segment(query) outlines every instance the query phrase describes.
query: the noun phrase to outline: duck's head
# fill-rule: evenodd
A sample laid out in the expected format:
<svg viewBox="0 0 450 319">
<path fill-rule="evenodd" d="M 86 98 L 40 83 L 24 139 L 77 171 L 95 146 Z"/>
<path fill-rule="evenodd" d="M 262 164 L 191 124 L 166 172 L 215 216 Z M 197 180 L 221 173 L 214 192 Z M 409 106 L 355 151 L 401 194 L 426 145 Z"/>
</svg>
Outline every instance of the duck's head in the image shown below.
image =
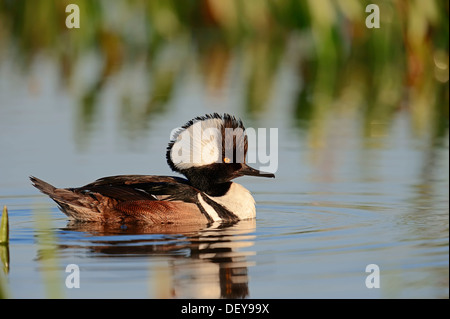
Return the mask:
<svg viewBox="0 0 450 319">
<path fill-rule="evenodd" d="M 248 141 L 242 121 L 228 114 L 220 115 L 216 113 L 194 118 L 175 133 L 167 148 L 166 158 L 171 169 L 186 176 L 193 186 L 208 193 L 215 193 L 226 187 L 230 180 L 245 175 L 267 177 L 274 177 L 274 174 L 262 172 L 247 165 L 245 161 L 248 147 Z"/>
</svg>

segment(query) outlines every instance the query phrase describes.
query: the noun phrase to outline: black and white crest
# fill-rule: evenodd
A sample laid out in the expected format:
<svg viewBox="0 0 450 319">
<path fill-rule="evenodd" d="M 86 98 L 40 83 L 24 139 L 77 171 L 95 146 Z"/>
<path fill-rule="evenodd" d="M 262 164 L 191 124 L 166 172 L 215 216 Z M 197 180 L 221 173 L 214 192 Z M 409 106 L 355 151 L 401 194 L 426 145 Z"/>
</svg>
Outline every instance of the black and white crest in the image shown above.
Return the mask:
<svg viewBox="0 0 450 319">
<path fill-rule="evenodd" d="M 178 130 L 174 135 L 168 146 L 166 155 L 167 161 L 172 170 L 180 172 L 187 169 L 205 166 L 216 163 L 245 163 L 245 157 L 247 153 L 248 144 L 244 126 L 241 120 L 227 114 L 220 115 L 216 113 L 194 118 Z"/>
</svg>

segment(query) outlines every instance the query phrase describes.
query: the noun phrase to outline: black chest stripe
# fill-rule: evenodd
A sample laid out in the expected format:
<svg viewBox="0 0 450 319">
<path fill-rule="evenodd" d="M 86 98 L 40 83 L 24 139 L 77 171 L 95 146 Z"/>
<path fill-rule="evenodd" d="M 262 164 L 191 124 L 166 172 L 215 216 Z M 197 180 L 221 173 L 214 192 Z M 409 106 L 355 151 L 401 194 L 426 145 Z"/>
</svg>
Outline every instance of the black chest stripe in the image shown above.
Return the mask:
<svg viewBox="0 0 450 319">
<path fill-rule="evenodd" d="M 200 193 L 202 197 L 203 200 L 215 210 L 218 215 L 223 221 L 228 222 L 238 221 L 239 217 L 230 211 L 222 205 L 216 202 L 203 193 Z"/>
<path fill-rule="evenodd" d="M 200 202 L 197 202 L 197 205 L 201 212 L 207 219 L 209 223 L 213 223 L 215 221 L 212 218 L 206 211 L 203 207 Z"/>
</svg>

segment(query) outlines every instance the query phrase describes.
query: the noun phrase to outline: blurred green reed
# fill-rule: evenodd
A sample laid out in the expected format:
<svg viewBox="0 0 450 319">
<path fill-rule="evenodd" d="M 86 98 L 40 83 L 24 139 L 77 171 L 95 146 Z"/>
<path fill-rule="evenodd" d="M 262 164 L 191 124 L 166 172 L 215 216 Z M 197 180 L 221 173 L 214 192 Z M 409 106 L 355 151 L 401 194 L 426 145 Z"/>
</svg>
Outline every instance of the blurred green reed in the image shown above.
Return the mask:
<svg viewBox="0 0 450 319">
<path fill-rule="evenodd" d="M 63 298 L 64 294 L 61 288 L 64 281 L 60 275 L 62 270 L 58 263 L 57 252 L 58 246 L 51 220 L 48 215 L 49 209 L 36 209 L 34 213 L 36 228 L 36 237 L 38 248 L 38 259 L 42 268 L 43 281 L 46 292 L 47 298 Z M 10 297 L 6 283 L 7 279 L 6 275 L 9 273 L 9 223 L 7 206 L 4 206 L 0 226 L 0 255 L 3 268 L 0 272 L 0 299 L 4 299 Z"/>
<path fill-rule="evenodd" d="M 0 271 L 0 300 L 8 297 L 7 289 L 5 285 L 6 280 L 6 276 L 9 271 L 9 224 L 8 209 L 4 205 L 1 217 L 0 228 L 0 259 L 2 267 L 2 271 Z"/>
<path fill-rule="evenodd" d="M 224 0 L 179 1 L 175 0 L 153 1 L 135 0 L 131 1 L 77 0 L 81 13 L 81 29 L 67 29 L 65 25 L 65 6 L 73 1 L 48 0 L 44 1 L 4 0 L 0 2 L 0 46 L 16 52 L 15 59 L 26 68 L 36 55 L 43 52 L 51 56 L 60 65 L 61 79 L 68 87 L 73 80 L 74 68 L 84 55 L 94 52 L 101 57 L 101 68 L 92 85 L 86 88 L 79 99 L 79 116 L 80 134 L 88 134 L 92 123 L 97 115 L 97 99 L 109 77 L 126 67 L 138 65 L 146 69 L 148 89 L 137 101 L 132 90 L 124 95 L 122 101 L 123 126 L 146 128 L 150 116 L 155 112 L 165 111 L 177 87 L 177 81 L 194 67 L 198 69 L 204 78 L 204 86 L 211 91 L 220 91 L 226 84 L 230 65 L 237 60 L 241 66 L 239 76 L 244 82 L 245 96 L 242 106 L 251 116 L 271 107 L 270 102 L 281 66 L 285 62 L 297 73 L 301 83 L 296 91 L 292 117 L 296 124 L 307 129 L 312 146 L 321 146 L 329 121 L 338 115 L 363 119 L 362 134 L 366 136 L 383 135 L 389 130 L 394 114 L 401 110 L 409 111 L 412 129 L 417 134 L 428 134 L 437 139 L 448 131 L 449 69 L 449 2 L 444 0 L 363 0 Z M 368 29 L 365 24 L 366 5 L 376 3 L 380 9 L 380 29 Z"/>
<path fill-rule="evenodd" d="M 2 266 L 3 273 L 6 274 L 9 272 L 9 221 L 8 210 L 6 206 L 4 206 L 1 218 L 0 227 L 0 258 Z"/>
<path fill-rule="evenodd" d="M 8 245 L 9 243 L 9 223 L 8 210 L 6 206 L 4 206 L 1 218 L 0 227 L 0 245 Z"/>
<path fill-rule="evenodd" d="M 37 208 L 33 210 L 34 219 L 35 223 L 36 239 L 38 250 L 38 254 L 37 259 L 40 265 L 40 273 L 42 276 L 46 297 L 52 299 L 64 298 L 64 279 L 62 275 L 63 269 L 59 262 L 57 253 L 59 248 L 57 242 L 55 231 L 52 225 L 52 218 L 49 212 L 51 211 L 49 207 Z"/>
</svg>

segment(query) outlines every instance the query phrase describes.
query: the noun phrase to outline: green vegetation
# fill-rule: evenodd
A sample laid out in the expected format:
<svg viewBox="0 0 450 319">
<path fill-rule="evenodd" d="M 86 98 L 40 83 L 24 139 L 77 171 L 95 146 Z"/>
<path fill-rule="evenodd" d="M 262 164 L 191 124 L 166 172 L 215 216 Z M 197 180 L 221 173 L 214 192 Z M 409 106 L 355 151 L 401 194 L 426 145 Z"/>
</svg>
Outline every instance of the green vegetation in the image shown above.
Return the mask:
<svg viewBox="0 0 450 319">
<path fill-rule="evenodd" d="M 62 288 L 64 287 L 64 280 L 61 276 L 61 271 L 62 267 L 60 264 L 58 256 L 58 245 L 55 230 L 52 224 L 52 220 L 49 213 L 50 209 L 43 209 L 37 208 L 33 211 L 36 233 L 36 239 L 38 250 L 38 259 L 41 269 L 42 278 L 45 288 L 46 298 L 55 299 L 64 298 L 64 292 Z"/>
<path fill-rule="evenodd" d="M 0 299 L 7 298 L 8 295 L 6 291 L 5 282 L 5 276 L 9 271 L 9 226 L 8 211 L 6 206 L 4 206 L 1 218 L 0 229 L 0 258 L 2 266 L 2 271 L 0 271 Z"/>
<path fill-rule="evenodd" d="M 156 112 L 165 111 L 177 88 L 177 80 L 196 67 L 202 75 L 207 91 L 218 92 L 226 86 L 230 67 L 234 63 L 242 64 L 237 76 L 244 84 L 245 96 L 241 107 L 251 115 L 271 107 L 271 99 L 282 64 L 287 63 L 300 78 L 292 109 L 296 124 L 309 130 L 311 145 L 319 145 L 330 120 L 336 116 L 361 116 L 363 120 L 362 133 L 366 135 L 383 134 L 389 129 L 394 114 L 401 110 L 409 112 L 413 130 L 418 134 L 428 133 L 437 139 L 448 130 L 449 70 L 449 2 L 442 0 L 427 1 L 417 0 L 375 1 L 380 9 L 380 29 L 366 28 L 366 6 L 374 1 L 347 0 L 324 0 L 316 1 L 284 0 L 223 1 L 219 0 L 191 1 L 103 1 L 80 0 L 81 29 L 68 29 L 65 24 L 67 0 L 30 1 L 18 0 L 0 2 L 0 46 L 18 53 L 16 58 L 25 68 L 40 53 L 49 54 L 59 65 L 62 81 L 68 88 L 74 80 L 75 67 L 84 56 L 94 53 L 101 57 L 101 66 L 91 85 L 85 88 L 78 98 L 80 132 L 88 132 L 92 121 L 98 114 L 98 97 L 108 80 L 123 68 L 136 66 L 146 68 L 148 88 L 137 101 L 132 91 L 123 94 L 122 104 L 123 124 L 129 126 L 127 131 L 146 128 L 150 116 Z"/>
<path fill-rule="evenodd" d="M 8 211 L 6 206 L 4 206 L 1 219 L 0 228 L 0 245 L 7 245 L 9 242 L 9 224 Z"/>
<path fill-rule="evenodd" d="M 47 53 L 60 64 L 61 79 L 68 88 L 74 79 L 74 68 L 85 55 L 94 52 L 101 57 L 102 64 L 96 79 L 79 97 L 79 124 L 82 131 L 86 130 L 97 113 L 97 98 L 108 79 L 123 68 L 138 65 L 146 68 L 149 84 L 144 97 L 136 101 L 132 92 L 124 94 L 122 104 L 125 124 L 144 129 L 149 117 L 155 112 L 164 111 L 177 88 L 177 81 L 193 68 L 187 66 L 197 67 L 204 79 L 204 87 L 210 91 L 220 91 L 226 84 L 227 75 L 232 62 L 241 65 L 238 76 L 244 82 L 245 96 L 242 106 L 251 116 L 271 107 L 270 100 L 282 64 L 287 63 L 297 74 L 300 82 L 292 109 L 295 123 L 308 129 L 313 145 L 318 145 L 329 120 L 337 115 L 352 116 L 357 114 L 363 118 L 363 134 L 383 134 L 380 130 L 388 130 L 394 114 L 400 110 L 409 111 L 413 130 L 418 134 L 429 133 L 436 138 L 443 135 L 448 128 L 449 70 L 449 1 L 398 0 L 384 1 L 337 0 L 303 1 L 296 0 L 224 1 L 220 0 L 186 1 L 169 0 L 161 1 L 102 1 L 79 0 L 81 29 L 67 29 L 65 24 L 67 0 L 29 1 L 19 0 L 0 2 L 0 47 L 7 47 L 18 54 L 16 59 L 26 67 L 38 53 Z M 366 6 L 373 2 L 380 7 L 380 29 L 366 28 Z"/>
</svg>

